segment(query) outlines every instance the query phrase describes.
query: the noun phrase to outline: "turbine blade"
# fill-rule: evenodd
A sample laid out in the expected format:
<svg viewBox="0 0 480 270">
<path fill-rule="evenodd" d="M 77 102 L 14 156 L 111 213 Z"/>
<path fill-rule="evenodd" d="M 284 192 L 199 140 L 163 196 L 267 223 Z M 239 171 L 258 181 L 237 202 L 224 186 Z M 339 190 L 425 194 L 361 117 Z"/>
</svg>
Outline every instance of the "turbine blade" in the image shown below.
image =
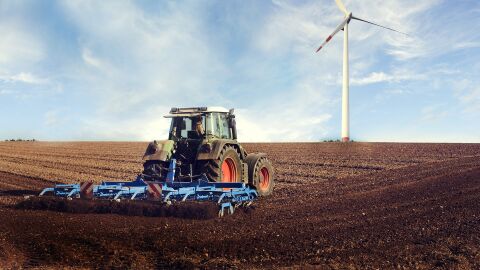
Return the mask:
<svg viewBox="0 0 480 270">
<path fill-rule="evenodd" d="M 341 22 L 333 32 L 333 33 L 328 36 L 327 38 L 316 51 L 317 52 L 319 52 L 325 44 L 329 42 L 339 31 L 343 29 L 345 25 L 349 22 L 350 18 L 351 17 L 347 17 L 344 21 Z"/>
<path fill-rule="evenodd" d="M 352 16 L 352 20 L 353 19 L 367 23 L 380 27 L 386 29 L 402 34 L 409 36 L 409 34 L 396 30 L 391 28 L 374 23 L 363 19 L 357 18 L 359 17 Z"/>
<path fill-rule="evenodd" d="M 336 3 L 340 10 L 344 13 L 346 14 L 344 15 L 348 15 L 349 13 L 345 7 L 345 6 L 341 0 L 335 0 Z"/>
</svg>

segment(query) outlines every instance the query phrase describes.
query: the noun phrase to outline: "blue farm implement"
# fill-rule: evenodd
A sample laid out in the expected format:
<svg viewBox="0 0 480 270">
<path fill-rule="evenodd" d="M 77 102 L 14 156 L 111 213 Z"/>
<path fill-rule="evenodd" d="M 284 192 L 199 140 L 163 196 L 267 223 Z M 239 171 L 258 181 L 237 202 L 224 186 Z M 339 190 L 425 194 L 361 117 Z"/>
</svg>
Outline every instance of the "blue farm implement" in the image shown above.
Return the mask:
<svg viewBox="0 0 480 270">
<path fill-rule="evenodd" d="M 233 214 L 236 207 L 248 207 L 258 196 L 257 191 L 244 183 L 220 182 L 212 182 L 204 175 L 198 176 L 190 182 L 179 182 L 174 180 L 175 164 L 175 160 L 172 158 L 165 181 L 155 182 L 145 181 L 141 174 L 132 182 L 106 182 L 96 185 L 90 182 L 86 182 L 79 184 L 59 184 L 52 188 L 46 188 L 40 194 L 40 196 L 50 194 L 56 197 L 62 197 L 68 199 L 80 198 L 113 200 L 117 201 L 124 200 L 151 200 L 168 205 L 178 202 L 193 201 L 212 201 L 218 204 L 219 208 L 219 216 L 226 214 Z"/>
</svg>

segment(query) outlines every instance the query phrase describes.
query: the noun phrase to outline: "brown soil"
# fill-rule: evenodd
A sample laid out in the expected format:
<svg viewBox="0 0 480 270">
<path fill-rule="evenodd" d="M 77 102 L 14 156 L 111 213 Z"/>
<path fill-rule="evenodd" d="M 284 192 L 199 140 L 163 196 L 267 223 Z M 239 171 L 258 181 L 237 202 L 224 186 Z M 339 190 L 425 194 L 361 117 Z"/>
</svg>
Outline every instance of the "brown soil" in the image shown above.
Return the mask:
<svg viewBox="0 0 480 270">
<path fill-rule="evenodd" d="M 132 216 L 163 217 L 173 217 L 189 219 L 210 219 L 218 217 L 218 205 L 214 203 L 204 202 L 190 202 L 174 203 L 170 205 L 164 204 L 160 202 L 148 201 L 125 201 L 87 200 L 80 199 L 70 200 L 62 198 L 48 197 L 28 197 L 16 204 L 13 208 L 17 209 L 32 210 L 46 210 L 69 213 L 86 214 L 114 214 Z"/>
<path fill-rule="evenodd" d="M 369 144 L 363 143 L 341 144 L 332 143 L 272 144 L 246 144 L 247 150 L 266 152 L 274 164 L 277 174 L 277 183 L 273 196 L 256 201 L 254 212 L 236 212 L 233 216 L 209 219 L 131 216 L 114 214 L 76 213 L 15 209 L 13 205 L 24 200 L 22 195 L 28 195 L 55 182 L 73 182 L 83 180 L 132 180 L 141 167 L 139 158 L 146 143 L 0 143 L 0 268 L 32 267 L 125 268 L 147 269 L 152 268 L 268 268 L 283 266 L 328 269 L 416 269 L 480 269 L 480 145 L 470 144 Z"/>
</svg>

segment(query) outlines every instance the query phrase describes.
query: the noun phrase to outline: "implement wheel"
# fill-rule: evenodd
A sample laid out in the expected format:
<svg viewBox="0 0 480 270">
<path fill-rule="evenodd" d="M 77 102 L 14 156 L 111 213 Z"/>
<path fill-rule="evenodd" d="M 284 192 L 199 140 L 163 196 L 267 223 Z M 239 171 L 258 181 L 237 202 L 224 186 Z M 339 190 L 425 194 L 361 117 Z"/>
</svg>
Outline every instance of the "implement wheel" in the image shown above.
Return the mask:
<svg viewBox="0 0 480 270">
<path fill-rule="evenodd" d="M 266 196 L 270 195 L 273 191 L 274 185 L 274 172 L 273 167 L 270 161 L 263 155 L 255 154 L 251 154 L 247 156 L 246 161 L 248 165 L 249 173 L 249 184 L 255 187 L 259 196 Z"/>
</svg>

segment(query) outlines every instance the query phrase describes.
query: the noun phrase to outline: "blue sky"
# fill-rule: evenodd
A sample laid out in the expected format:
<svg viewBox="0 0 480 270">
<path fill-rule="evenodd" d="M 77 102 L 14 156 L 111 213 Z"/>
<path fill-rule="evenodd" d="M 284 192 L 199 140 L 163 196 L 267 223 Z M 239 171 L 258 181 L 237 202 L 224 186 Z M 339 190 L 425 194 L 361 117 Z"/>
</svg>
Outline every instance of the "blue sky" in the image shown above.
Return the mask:
<svg viewBox="0 0 480 270">
<path fill-rule="evenodd" d="M 162 116 L 173 106 L 199 106 L 210 105 L 236 108 L 240 141 L 314 141 L 340 138 L 341 103 L 342 35 L 337 36 L 317 55 L 314 51 L 342 20 L 343 15 L 332 0 L 300 1 L 39 1 L 20 1 L 0 0 L 0 139 L 19 138 L 34 138 L 42 140 L 149 140 L 165 138 L 169 124 Z M 362 141 L 452 142 L 480 142 L 480 30 L 480 3 L 476 0 L 454 1 L 430 0 L 377 0 L 367 1 L 344 0 L 345 5 L 356 16 L 411 33 L 408 37 L 357 21 L 350 23 L 350 83 L 351 139 Z"/>
</svg>

